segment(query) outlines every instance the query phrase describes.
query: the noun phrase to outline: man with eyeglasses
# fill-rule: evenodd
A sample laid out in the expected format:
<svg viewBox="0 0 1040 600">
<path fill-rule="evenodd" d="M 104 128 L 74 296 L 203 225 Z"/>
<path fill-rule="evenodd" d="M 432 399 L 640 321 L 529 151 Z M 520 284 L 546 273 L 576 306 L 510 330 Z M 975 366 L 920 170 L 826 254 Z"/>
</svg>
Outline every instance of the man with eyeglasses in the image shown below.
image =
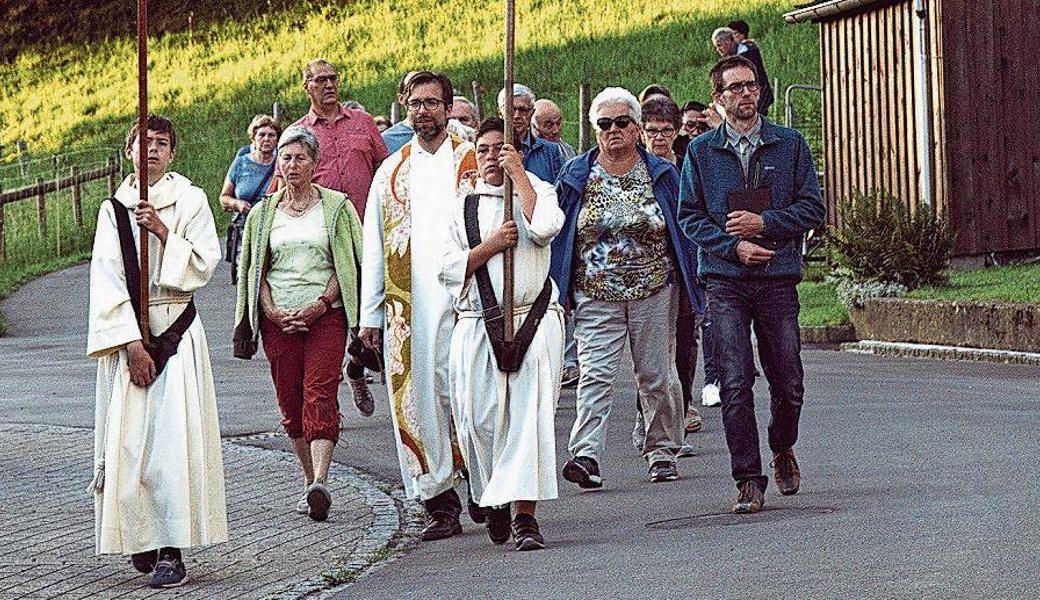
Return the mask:
<svg viewBox="0 0 1040 600">
<path fill-rule="evenodd" d="M 826 211 L 821 195 L 813 157 L 805 140 L 798 131 L 772 124 L 757 112 L 760 91 L 753 63 L 742 57 L 730 56 L 719 61 L 710 72 L 714 101 L 724 107 L 727 121 L 712 133 L 698 137 L 688 147 L 680 184 L 678 216 L 681 228 L 698 246 L 699 276 L 706 281 L 708 302 L 704 328 L 721 382 L 722 414 L 738 496 L 732 512 L 751 513 L 761 510 L 768 479 L 763 473 L 753 395 L 755 372 L 751 334 L 754 329 L 763 370 L 769 383 L 771 420 L 768 429 L 768 443 L 772 452 L 775 483 L 783 496 L 798 492 L 801 474 L 794 454 L 804 390 L 798 319 L 799 304 L 796 286 L 802 276 L 801 241 L 806 231 L 822 226 Z"/>
<path fill-rule="evenodd" d="M 742 47 L 736 37 L 736 31 L 727 27 L 720 27 L 713 32 L 711 40 L 714 47 L 722 58 L 738 55 L 750 61 L 753 65 L 756 81 L 759 87 L 758 102 L 757 108 L 758 112 L 764 115 L 768 114 L 768 110 L 774 101 L 774 95 L 760 51 L 757 45 L 746 45 Z"/>
<path fill-rule="evenodd" d="M 555 183 L 564 162 L 560 148 L 556 143 L 534 136 L 531 131 L 531 121 L 536 98 L 531 89 L 521 84 L 514 84 L 513 93 L 513 115 L 505 115 L 506 88 L 501 90 L 497 98 L 499 112 L 503 119 L 512 119 L 514 130 L 514 144 L 523 156 L 524 168 L 545 182 Z"/>
<path fill-rule="evenodd" d="M 310 111 L 295 123 L 312 131 L 318 140 L 321 151 L 314 175 L 314 183 L 346 194 L 363 220 L 369 190 L 376 169 L 389 154 L 373 118 L 363 110 L 341 106 L 339 95 L 340 78 L 334 66 L 326 60 L 317 59 L 308 63 L 303 72 L 303 87 L 310 100 Z M 275 172 L 279 183 L 276 187 L 280 187 L 280 172 Z"/>
<path fill-rule="evenodd" d="M 370 192 L 365 227 L 361 293 L 360 339 L 369 349 L 384 351 L 391 411 L 402 477 L 408 497 L 422 500 L 429 518 L 421 539 L 436 540 L 460 534 L 461 501 L 454 488 L 464 469 L 453 429 L 449 390 L 449 351 L 454 322 L 453 298 L 439 282 L 439 259 L 443 255 L 451 220 L 461 193 L 476 175 L 477 165 L 473 145 L 446 131 L 453 95 L 451 82 L 444 74 L 420 70 L 407 79 L 400 98 L 416 131 L 414 137 L 380 166 Z"/>
<path fill-rule="evenodd" d="M 475 107 L 463 96 L 453 96 L 452 110 L 446 126 L 448 132 L 471 142 L 476 132 L 475 126 L 469 124 L 475 120 Z M 382 133 L 383 140 L 391 154 L 398 151 L 414 137 L 415 130 L 406 110 L 405 118 L 391 126 Z M 403 75 L 398 85 L 398 93 L 399 102 L 409 79 L 417 72 L 409 71 Z M 466 118 L 467 114 L 472 118 Z"/>
</svg>

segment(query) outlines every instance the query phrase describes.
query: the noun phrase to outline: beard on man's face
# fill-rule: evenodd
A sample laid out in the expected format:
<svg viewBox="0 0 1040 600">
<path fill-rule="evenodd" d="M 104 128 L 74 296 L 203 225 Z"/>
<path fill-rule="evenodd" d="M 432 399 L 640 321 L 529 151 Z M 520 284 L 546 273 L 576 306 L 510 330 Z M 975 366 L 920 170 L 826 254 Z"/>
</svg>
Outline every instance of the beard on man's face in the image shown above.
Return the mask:
<svg viewBox="0 0 1040 600">
<path fill-rule="evenodd" d="M 425 117 L 415 122 L 415 128 L 416 132 L 423 141 L 427 141 L 434 140 L 444 132 L 446 128 L 447 120 L 434 117 Z"/>
</svg>

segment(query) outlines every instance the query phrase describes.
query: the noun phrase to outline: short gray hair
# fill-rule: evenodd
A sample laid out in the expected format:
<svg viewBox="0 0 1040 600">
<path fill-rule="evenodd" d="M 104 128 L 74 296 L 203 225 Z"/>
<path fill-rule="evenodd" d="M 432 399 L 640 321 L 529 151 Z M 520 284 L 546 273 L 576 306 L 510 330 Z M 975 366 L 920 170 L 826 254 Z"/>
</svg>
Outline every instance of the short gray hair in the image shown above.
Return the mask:
<svg viewBox="0 0 1040 600">
<path fill-rule="evenodd" d="M 522 84 L 513 83 L 513 97 L 522 96 L 530 98 L 532 104 L 536 101 L 536 97 L 533 91 L 528 87 Z M 506 88 L 503 87 L 497 97 L 497 103 L 500 110 L 505 108 L 506 94 Z"/>
<path fill-rule="evenodd" d="M 714 43 L 718 41 L 725 40 L 734 40 L 735 30 L 727 27 L 719 27 L 712 32 L 711 41 Z"/>
<path fill-rule="evenodd" d="M 320 155 L 319 142 L 312 131 L 300 125 L 294 125 L 287 128 L 282 134 L 279 140 L 278 147 L 279 152 L 285 146 L 295 143 L 300 143 L 309 153 L 315 162 L 319 161 Z"/>
<path fill-rule="evenodd" d="M 629 116 L 638 124 L 642 124 L 642 114 L 641 107 L 637 99 L 631 92 L 624 88 L 618 87 L 608 87 L 603 90 L 592 100 L 589 111 L 588 116 L 590 123 L 598 130 L 596 123 L 598 113 L 603 106 L 609 104 L 623 104 L 628 108 Z"/>
</svg>

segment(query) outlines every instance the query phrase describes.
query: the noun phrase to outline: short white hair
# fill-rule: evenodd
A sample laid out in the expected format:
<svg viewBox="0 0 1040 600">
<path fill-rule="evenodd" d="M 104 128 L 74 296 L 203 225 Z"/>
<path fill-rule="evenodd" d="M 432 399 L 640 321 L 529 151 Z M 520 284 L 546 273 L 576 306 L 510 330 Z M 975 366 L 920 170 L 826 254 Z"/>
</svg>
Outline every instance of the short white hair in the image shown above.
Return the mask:
<svg viewBox="0 0 1040 600">
<path fill-rule="evenodd" d="M 522 84 L 513 83 L 513 97 L 520 96 L 528 97 L 533 104 L 536 100 L 536 97 L 533 91 L 528 87 Z M 506 100 L 506 88 L 503 87 L 497 97 L 497 103 L 500 110 L 504 109 Z"/>
<path fill-rule="evenodd" d="M 730 28 L 726 27 L 719 27 L 712 32 L 711 41 L 714 43 L 718 41 L 727 39 L 733 41 L 736 31 Z"/>
<path fill-rule="evenodd" d="M 641 119 L 642 115 L 641 107 L 637 99 L 631 92 L 624 88 L 618 87 L 607 87 L 594 97 L 590 106 L 588 116 L 590 123 L 598 130 L 596 123 L 600 109 L 605 105 L 610 104 L 623 104 L 628 108 L 629 116 L 638 124 L 642 123 Z"/>
</svg>

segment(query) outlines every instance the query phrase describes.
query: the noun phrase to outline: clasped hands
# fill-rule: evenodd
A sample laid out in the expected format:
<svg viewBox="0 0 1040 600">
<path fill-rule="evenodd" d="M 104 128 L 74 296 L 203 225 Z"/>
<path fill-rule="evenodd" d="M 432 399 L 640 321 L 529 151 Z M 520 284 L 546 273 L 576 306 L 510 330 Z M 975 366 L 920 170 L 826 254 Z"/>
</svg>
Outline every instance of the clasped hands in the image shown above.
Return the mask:
<svg viewBox="0 0 1040 600">
<path fill-rule="evenodd" d="M 280 328 L 283 333 L 289 334 L 307 332 L 310 325 L 328 310 L 325 304 L 319 299 L 294 310 L 285 310 L 274 308 L 265 311 L 266 317 Z"/>
<path fill-rule="evenodd" d="M 759 236 L 764 229 L 764 221 L 761 215 L 747 211 L 733 211 L 727 215 L 726 233 L 741 238 L 736 247 L 737 258 L 744 264 L 750 266 L 765 264 L 775 255 L 775 251 L 766 249 L 747 240 Z"/>
</svg>

